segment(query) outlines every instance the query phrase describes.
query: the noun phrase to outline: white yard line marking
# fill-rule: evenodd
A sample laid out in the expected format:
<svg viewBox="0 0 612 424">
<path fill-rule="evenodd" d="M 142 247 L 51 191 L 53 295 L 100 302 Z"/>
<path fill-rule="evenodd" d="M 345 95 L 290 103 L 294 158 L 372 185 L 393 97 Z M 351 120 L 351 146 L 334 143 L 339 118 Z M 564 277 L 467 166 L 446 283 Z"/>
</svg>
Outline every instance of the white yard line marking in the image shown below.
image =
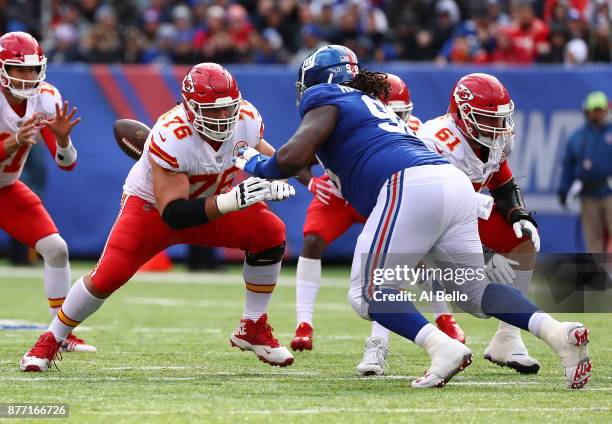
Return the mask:
<svg viewBox="0 0 612 424">
<path fill-rule="evenodd" d="M 508 413 L 543 412 L 552 413 L 583 412 L 607 412 L 611 409 L 604 407 L 596 407 L 546 408 L 534 407 L 508 408 L 498 407 L 496 408 L 391 408 L 377 409 L 377 413 L 387 414 L 392 413 L 408 413 L 429 414 L 468 413 L 495 412 Z M 288 415 L 302 415 L 317 414 L 340 413 L 363 413 L 370 414 L 373 410 L 365 408 L 344 408 L 324 407 L 322 408 L 314 408 L 291 410 L 274 410 L 268 409 L 227 411 L 231 414 L 260 415 L 269 415 L 273 414 Z"/>
</svg>

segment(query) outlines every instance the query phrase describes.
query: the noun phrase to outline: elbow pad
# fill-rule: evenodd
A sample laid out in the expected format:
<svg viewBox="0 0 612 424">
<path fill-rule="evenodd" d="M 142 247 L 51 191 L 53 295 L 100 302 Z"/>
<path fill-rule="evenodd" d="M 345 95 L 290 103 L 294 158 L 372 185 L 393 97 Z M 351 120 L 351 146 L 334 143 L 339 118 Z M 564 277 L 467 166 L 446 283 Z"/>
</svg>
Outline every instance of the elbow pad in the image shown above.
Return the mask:
<svg viewBox="0 0 612 424">
<path fill-rule="evenodd" d="M 537 227 L 537 224 L 530 214 L 526 209 L 521 191 L 512 178 L 510 181 L 494 189 L 491 193 L 495 201 L 496 208 L 504 217 L 508 223 L 513 224 L 523 219 L 527 220 Z"/>
<path fill-rule="evenodd" d="M 179 230 L 204 224 L 210 221 L 209 220 L 205 212 L 205 204 L 206 198 L 199 198 L 195 199 L 177 199 L 167 204 L 162 213 L 161 216 L 164 223 L 174 230 Z"/>
</svg>

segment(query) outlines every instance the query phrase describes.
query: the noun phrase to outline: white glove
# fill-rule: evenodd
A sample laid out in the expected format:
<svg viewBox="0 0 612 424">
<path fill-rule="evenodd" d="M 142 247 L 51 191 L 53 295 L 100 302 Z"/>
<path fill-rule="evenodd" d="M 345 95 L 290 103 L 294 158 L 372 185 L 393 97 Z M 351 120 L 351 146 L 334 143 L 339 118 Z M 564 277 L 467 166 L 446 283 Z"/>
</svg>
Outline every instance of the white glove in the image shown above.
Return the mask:
<svg viewBox="0 0 612 424">
<path fill-rule="evenodd" d="M 491 258 L 486 264 L 485 271 L 487 276 L 491 281 L 496 283 L 512 285 L 516 277 L 516 275 L 511 265 L 519 265 L 518 261 L 511 260 L 501 255 L 496 253 Z"/>
<path fill-rule="evenodd" d="M 530 234 L 531 241 L 533 244 L 535 252 L 539 252 L 540 248 L 540 238 L 536 227 L 530 221 L 523 219 L 513 224 L 513 229 L 517 238 L 521 239 L 524 235 L 524 232 Z"/>
<path fill-rule="evenodd" d="M 270 196 L 270 187 L 271 183 L 267 180 L 256 177 L 250 177 L 231 189 L 229 192 L 218 195 L 216 199 L 217 208 L 221 214 L 225 214 L 245 208 L 263 200 Z"/>
<path fill-rule="evenodd" d="M 290 197 L 295 195 L 295 190 L 293 186 L 282 180 L 275 180 L 270 183 L 270 195 L 266 196 L 266 200 L 279 201 L 284 200 Z"/>
</svg>

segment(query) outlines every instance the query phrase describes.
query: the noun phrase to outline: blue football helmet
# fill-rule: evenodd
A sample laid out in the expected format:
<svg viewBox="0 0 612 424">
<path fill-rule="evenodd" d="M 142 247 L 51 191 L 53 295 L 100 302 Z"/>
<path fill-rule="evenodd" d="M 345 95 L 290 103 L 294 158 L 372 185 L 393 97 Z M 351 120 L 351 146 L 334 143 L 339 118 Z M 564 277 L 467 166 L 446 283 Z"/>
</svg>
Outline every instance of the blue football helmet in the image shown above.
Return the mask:
<svg viewBox="0 0 612 424">
<path fill-rule="evenodd" d="M 359 73 L 360 67 L 358 63 L 357 57 L 353 51 L 346 47 L 341 45 L 327 45 L 318 49 L 304 60 L 298 72 L 298 80 L 296 84 L 298 106 L 305 90 L 315 85 L 323 83 L 343 84 L 352 81 L 355 75 Z"/>
</svg>

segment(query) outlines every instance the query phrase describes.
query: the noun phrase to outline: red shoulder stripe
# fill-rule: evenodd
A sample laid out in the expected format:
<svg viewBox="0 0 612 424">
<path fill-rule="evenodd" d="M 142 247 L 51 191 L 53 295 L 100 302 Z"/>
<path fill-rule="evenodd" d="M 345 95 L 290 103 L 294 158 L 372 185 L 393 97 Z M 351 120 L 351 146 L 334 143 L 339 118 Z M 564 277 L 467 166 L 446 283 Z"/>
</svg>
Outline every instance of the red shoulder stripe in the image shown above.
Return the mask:
<svg viewBox="0 0 612 424">
<path fill-rule="evenodd" d="M 160 147 L 155 144 L 153 137 L 152 136 L 149 150 L 150 152 L 164 161 L 174 168 L 179 168 L 179 165 L 177 159 L 163 151 Z"/>
</svg>

